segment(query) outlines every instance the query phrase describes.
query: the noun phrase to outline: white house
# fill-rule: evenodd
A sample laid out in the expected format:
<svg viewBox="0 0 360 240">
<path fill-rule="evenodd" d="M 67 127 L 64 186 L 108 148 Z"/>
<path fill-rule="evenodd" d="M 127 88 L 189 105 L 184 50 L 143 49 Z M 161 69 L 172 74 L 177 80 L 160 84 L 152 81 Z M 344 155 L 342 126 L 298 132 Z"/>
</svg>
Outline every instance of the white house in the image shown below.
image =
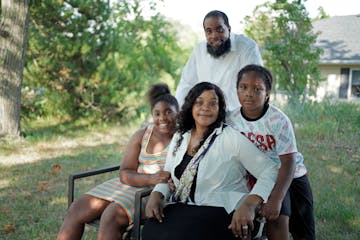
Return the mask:
<svg viewBox="0 0 360 240">
<path fill-rule="evenodd" d="M 319 34 L 317 39 L 316 46 L 322 48 L 323 52 L 320 58 L 319 68 L 322 76 L 326 80 L 322 82 L 317 92 L 317 98 L 322 99 L 325 97 L 356 101 L 360 101 L 360 14 L 358 15 L 340 16 L 336 16 L 320 20 L 313 22 L 313 32 L 314 32 Z"/>
</svg>

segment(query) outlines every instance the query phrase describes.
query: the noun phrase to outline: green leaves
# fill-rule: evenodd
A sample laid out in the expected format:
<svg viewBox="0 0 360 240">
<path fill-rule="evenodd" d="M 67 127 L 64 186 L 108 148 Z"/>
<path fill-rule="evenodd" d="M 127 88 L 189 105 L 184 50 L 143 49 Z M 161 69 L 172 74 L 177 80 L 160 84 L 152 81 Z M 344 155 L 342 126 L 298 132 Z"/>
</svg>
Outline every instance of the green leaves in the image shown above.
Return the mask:
<svg viewBox="0 0 360 240">
<path fill-rule="evenodd" d="M 24 98 L 29 101 L 24 103 L 24 109 L 32 109 L 33 112 L 24 112 L 27 116 L 64 114 L 73 118 L 92 115 L 105 119 L 121 119 L 124 115 L 138 114 L 137 109 L 141 109 L 145 103 L 142 97 L 150 84 L 161 81 L 164 75 L 171 76 L 173 81 L 179 77 L 179 68 L 183 65 L 182 50 L 178 45 L 175 32 L 171 24 L 167 22 L 155 10 L 156 1 L 148 0 L 120 0 L 111 4 L 106 0 L 86 0 L 50 1 L 40 0 L 32 3 L 31 14 L 32 19 L 29 35 L 29 50 L 27 54 L 27 62 L 24 77 L 24 84 L 30 91 L 39 92 L 36 98 Z M 52 111 L 53 106 L 63 106 L 61 110 Z M 39 88 L 47 89 L 40 93 Z M 40 108 L 28 107 L 36 105 Z"/>
<path fill-rule="evenodd" d="M 262 54 L 266 65 L 273 73 L 276 85 L 275 87 L 282 90 L 287 90 L 291 98 L 298 99 L 302 97 L 307 90 L 311 91 L 316 88 L 320 80 L 320 74 L 317 66 L 321 50 L 313 48 L 313 45 L 316 41 L 316 35 L 311 32 L 312 27 L 310 19 L 302 1 L 295 0 L 291 1 L 282 0 L 278 0 L 274 2 L 268 2 L 257 7 L 254 11 L 253 17 L 248 17 L 245 19 L 247 27 L 246 33 L 256 40 L 263 50 Z"/>
</svg>

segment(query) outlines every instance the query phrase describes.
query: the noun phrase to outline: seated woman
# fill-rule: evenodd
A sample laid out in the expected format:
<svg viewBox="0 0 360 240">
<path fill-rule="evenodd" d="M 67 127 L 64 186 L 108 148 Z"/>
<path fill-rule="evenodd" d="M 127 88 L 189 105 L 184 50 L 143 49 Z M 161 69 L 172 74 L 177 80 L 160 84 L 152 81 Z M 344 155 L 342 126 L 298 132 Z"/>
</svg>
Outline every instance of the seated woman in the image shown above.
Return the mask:
<svg viewBox="0 0 360 240">
<path fill-rule="evenodd" d="M 253 221 L 255 217 L 255 211 L 268 197 L 274 185 L 278 166 L 271 161 L 246 138 L 242 134 L 231 127 L 224 124 L 226 107 L 223 94 L 219 87 L 211 83 L 203 82 L 194 86 L 187 95 L 177 120 L 177 130 L 170 144 L 164 170 L 171 172 L 171 177 L 176 188 L 175 192 L 171 197 L 168 183 L 160 183 L 156 185 L 150 196 L 146 209 L 146 216 L 150 219 L 145 223 L 142 233 L 142 240 L 197 240 L 201 239 L 212 240 L 221 240 L 234 239 L 240 237 L 247 238 L 250 229 L 253 229 Z M 256 176 L 258 180 L 252 190 L 248 190 L 247 171 Z M 162 199 L 169 197 L 174 203 L 163 208 Z"/>
<path fill-rule="evenodd" d="M 166 183 L 170 176 L 169 172 L 163 171 L 165 160 L 168 150 L 168 146 L 175 130 L 175 118 L 179 108 L 177 101 L 170 93 L 168 86 L 164 84 L 157 84 L 152 86 L 148 93 L 149 100 L 153 119 L 153 123 L 144 128 L 138 130 L 131 138 L 126 148 L 120 170 L 120 178 L 114 178 L 96 187 L 83 195 L 71 205 L 65 218 L 59 233 L 57 239 L 81 239 L 84 229 L 85 223 L 91 222 L 100 217 L 100 224 L 98 234 L 98 239 L 121 239 L 121 236 L 127 226 L 133 222 L 135 192 L 146 186 L 153 186 L 159 183 Z"/>
</svg>

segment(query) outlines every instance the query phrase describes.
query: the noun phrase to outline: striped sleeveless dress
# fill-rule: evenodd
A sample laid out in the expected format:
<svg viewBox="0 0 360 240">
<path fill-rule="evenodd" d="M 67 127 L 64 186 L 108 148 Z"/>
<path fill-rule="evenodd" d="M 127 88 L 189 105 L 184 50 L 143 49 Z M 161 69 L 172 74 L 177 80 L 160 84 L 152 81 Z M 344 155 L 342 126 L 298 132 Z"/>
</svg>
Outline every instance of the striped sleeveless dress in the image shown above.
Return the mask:
<svg viewBox="0 0 360 240">
<path fill-rule="evenodd" d="M 133 223 L 135 192 L 144 188 L 140 187 L 134 187 L 124 184 L 120 182 L 119 177 L 112 179 L 97 186 L 85 194 L 88 194 L 111 202 L 115 202 L 123 207 L 127 214 L 129 219 L 129 224 Z M 138 159 L 139 163 L 137 171 L 139 173 L 152 174 L 162 170 L 165 164 L 166 157 L 168 150 L 168 146 L 160 152 L 151 154 L 146 152 L 147 146 L 153 130 L 153 124 L 150 124 L 147 128 L 142 139 L 141 145 L 141 149 L 140 154 Z"/>
</svg>

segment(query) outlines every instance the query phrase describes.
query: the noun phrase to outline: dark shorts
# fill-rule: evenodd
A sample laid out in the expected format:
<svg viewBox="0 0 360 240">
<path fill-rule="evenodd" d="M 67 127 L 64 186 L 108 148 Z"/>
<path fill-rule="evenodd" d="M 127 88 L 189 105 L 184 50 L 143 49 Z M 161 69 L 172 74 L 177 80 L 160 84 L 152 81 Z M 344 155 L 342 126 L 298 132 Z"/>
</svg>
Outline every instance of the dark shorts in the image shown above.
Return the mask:
<svg viewBox="0 0 360 240">
<path fill-rule="evenodd" d="M 313 210 L 313 197 L 311 188 L 310 184 L 306 175 L 298 178 L 294 178 L 291 184 L 288 192 L 289 192 L 291 204 L 291 214 L 289 222 L 289 229 L 291 234 L 300 238 L 311 240 L 315 240 L 315 224 Z"/>
<path fill-rule="evenodd" d="M 315 239 L 315 227 L 313 211 L 313 199 L 310 184 L 306 175 L 298 178 L 294 178 L 286 195 L 284 198 L 280 212 L 280 215 L 285 215 L 290 217 L 289 222 L 289 230 L 292 235 L 301 238 L 309 240 Z"/>
<path fill-rule="evenodd" d="M 186 204 L 177 203 L 175 204 L 171 204 L 164 208 L 164 218 L 162 223 L 160 223 L 154 219 L 147 219 L 142 231 L 142 240 L 199 240 L 203 239 L 210 240 L 235 240 L 235 239 L 231 231 L 228 227 L 231 223 L 232 215 L 227 213 L 224 208 L 220 207 L 186 205 Z"/>
<path fill-rule="evenodd" d="M 280 212 L 280 215 L 285 215 L 289 217 L 291 216 L 291 202 L 290 193 L 288 190 L 283 200 Z"/>
</svg>

